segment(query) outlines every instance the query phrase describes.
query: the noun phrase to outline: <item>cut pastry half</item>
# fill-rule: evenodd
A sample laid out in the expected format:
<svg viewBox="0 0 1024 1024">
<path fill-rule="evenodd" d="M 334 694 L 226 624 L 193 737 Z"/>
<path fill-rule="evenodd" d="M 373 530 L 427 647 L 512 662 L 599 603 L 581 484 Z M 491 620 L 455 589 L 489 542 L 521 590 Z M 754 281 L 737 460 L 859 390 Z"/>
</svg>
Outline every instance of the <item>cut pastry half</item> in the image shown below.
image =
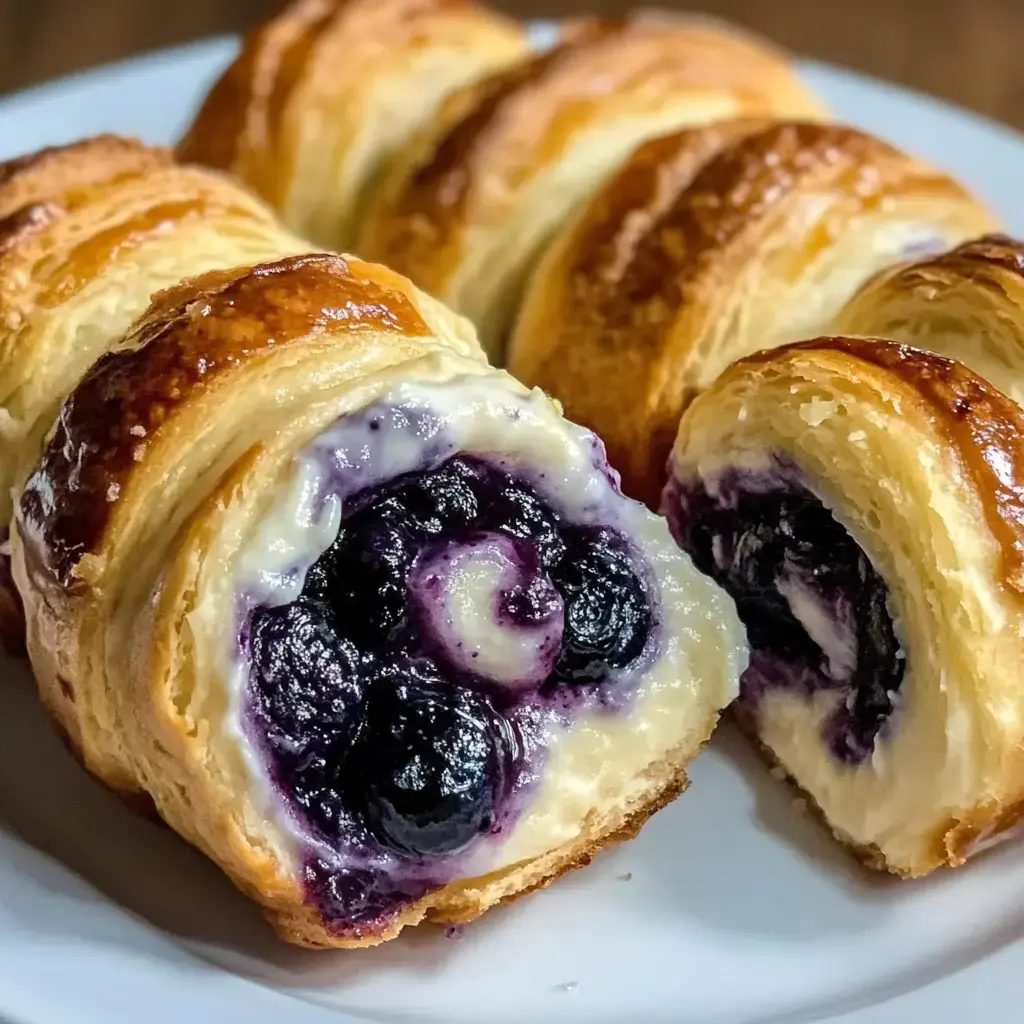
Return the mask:
<svg viewBox="0 0 1024 1024">
<path fill-rule="evenodd" d="M 360 237 L 359 253 L 396 268 L 477 324 L 490 357 L 500 361 L 525 280 L 554 232 L 639 142 L 679 126 L 745 115 L 822 117 L 822 108 L 801 84 L 789 60 L 766 43 L 702 21 L 639 17 L 625 21 L 582 20 L 565 25 L 561 42 L 551 50 L 453 94 L 416 142 L 402 153 L 375 198 Z"/>
<path fill-rule="evenodd" d="M 665 465 L 682 411 L 735 358 L 824 331 L 858 286 L 878 271 L 913 254 L 944 249 L 992 228 L 993 218 L 971 195 L 946 175 L 853 128 L 816 123 L 746 119 L 678 133 L 642 145 L 557 238 L 533 275 L 510 346 L 508 368 L 529 385 L 542 387 L 564 404 L 568 416 L 599 433 L 628 493 L 656 506 L 665 478 Z"/>
<path fill-rule="evenodd" d="M 1016 670 L 1024 661 L 1024 415 L 1015 403 L 960 363 L 894 343 L 867 339 L 825 338 L 757 354 L 737 363 L 692 404 L 682 420 L 663 501 L 675 537 L 698 566 L 733 595 L 751 642 L 751 661 L 741 681 L 740 718 L 765 751 L 813 801 L 833 831 L 871 865 L 904 876 L 920 876 L 942 865 L 957 865 L 1016 822 L 1024 809 L 1024 694 Z"/>
<path fill-rule="evenodd" d="M 250 33 L 239 55 L 212 90 L 178 149 L 180 159 L 230 171 L 274 206 L 289 227 L 323 247 L 344 251 L 353 247 L 364 209 L 378 181 L 420 128 L 431 120 L 448 93 L 522 58 L 529 49 L 524 27 L 468 0 L 290 0 L 280 12 Z"/>
<path fill-rule="evenodd" d="M 487 366 L 469 324 L 378 265 L 315 254 L 196 277 L 158 296 L 126 341 L 91 370 L 68 398 L 40 462 L 21 492 L 12 540 L 15 577 L 27 612 L 29 653 L 45 704 L 89 770 L 127 796 L 149 798 L 165 821 L 216 861 L 290 942 L 313 946 L 371 946 L 424 919 L 456 924 L 549 881 L 635 830 L 686 786 L 686 768 L 735 694 L 747 647 L 731 600 L 677 549 L 664 521 L 622 495 L 595 436 L 563 420 L 551 400 Z"/>
<path fill-rule="evenodd" d="M 871 278 L 851 299 L 834 321 L 833 329 L 840 334 L 881 336 L 962 361 L 1019 403 L 1024 405 L 1024 244 L 1005 235 L 990 235 L 973 240 L 944 253 L 899 264 Z"/>
</svg>

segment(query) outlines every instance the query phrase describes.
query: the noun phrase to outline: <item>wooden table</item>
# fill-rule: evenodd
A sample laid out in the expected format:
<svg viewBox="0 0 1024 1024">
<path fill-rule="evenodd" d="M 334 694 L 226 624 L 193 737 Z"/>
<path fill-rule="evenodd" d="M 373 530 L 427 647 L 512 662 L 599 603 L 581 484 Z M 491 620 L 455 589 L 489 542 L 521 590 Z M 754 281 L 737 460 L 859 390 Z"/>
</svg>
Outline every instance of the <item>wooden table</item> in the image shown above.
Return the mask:
<svg viewBox="0 0 1024 1024">
<path fill-rule="evenodd" d="M 1024 129 L 1024 60 L 1020 59 L 1024 36 L 1024 0 L 860 0 L 856 3 L 834 0 L 703 0 L 695 6 L 735 19 L 765 33 L 798 51 L 940 95 Z M 22 87 L 93 64 L 218 32 L 235 32 L 251 24 L 277 4 L 274 0 L 0 0 L 0 92 Z M 630 4 L 613 0 L 494 0 L 495 5 L 517 14 L 557 16 L 585 10 L 609 14 L 624 12 Z M 662 6 L 673 6 L 673 0 L 662 0 Z"/>
</svg>

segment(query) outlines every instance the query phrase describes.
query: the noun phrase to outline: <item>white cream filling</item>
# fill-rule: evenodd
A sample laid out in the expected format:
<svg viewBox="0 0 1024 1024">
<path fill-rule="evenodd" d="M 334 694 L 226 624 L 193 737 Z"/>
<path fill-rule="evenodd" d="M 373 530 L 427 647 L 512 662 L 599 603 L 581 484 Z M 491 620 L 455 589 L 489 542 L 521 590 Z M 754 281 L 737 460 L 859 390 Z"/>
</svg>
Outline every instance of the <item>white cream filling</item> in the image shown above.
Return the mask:
<svg viewBox="0 0 1024 1024">
<path fill-rule="evenodd" d="M 634 801 L 648 793 L 651 783 L 644 773 L 668 759 L 678 766 L 680 749 L 692 754 L 711 732 L 717 713 L 735 697 L 748 654 L 744 633 L 730 598 L 678 551 L 664 520 L 618 494 L 596 465 L 593 435 L 563 420 L 553 403 L 539 391 L 528 392 L 501 371 L 434 384 L 403 384 L 380 396 L 380 402 L 395 409 L 416 409 L 430 413 L 408 439 L 344 419 L 318 437 L 309 450 L 296 458 L 288 483 L 246 543 L 236 566 L 235 592 L 255 596 L 262 605 L 292 602 L 303 584 L 295 564 L 311 565 L 336 537 L 341 507 L 317 508 L 315 496 L 324 494 L 339 451 L 345 453 L 344 466 L 367 486 L 422 467 L 423 447 L 444 442 L 445 457 L 456 452 L 477 454 L 522 476 L 572 522 L 605 524 L 624 532 L 647 563 L 660 645 L 653 661 L 643 667 L 635 700 L 623 711 L 580 714 L 568 728 L 548 728 L 542 773 L 514 824 L 498 842 L 479 843 L 466 869 L 479 874 L 543 855 L 577 838 L 606 814 L 618 822 Z M 245 752 L 254 797 L 268 819 L 293 836 L 298 848 L 315 843 L 273 789 L 259 753 L 247 739 L 244 705 L 248 668 L 237 656 L 235 636 L 224 637 L 230 700 L 226 729 Z M 494 581 L 485 574 L 467 588 L 467 609 L 475 585 L 485 593 Z M 473 613 L 468 611 L 459 627 L 473 633 Z M 337 851 L 320 851 L 337 859 Z"/>
<path fill-rule="evenodd" d="M 955 685 L 941 669 L 938 680 L 927 666 L 920 674 L 915 666 L 929 658 L 915 659 L 911 651 L 896 702 L 894 717 L 876 738 L 871 756 L 858 766 L 839 763 L 822 739 L 823 729 L 839 698 L 834 692 L 821 691 L 810 697 L 782 688 L 770 690 L 761 698 L 757 720 L 759 736 L 785 769 L 820 805 L 831 826 L 857 844 L 878 846 L 892 863 L 913 863 L 919 855 L 921 841 L 955 809 L 973 805 L 978 787 L 978 748 L 972 720 Z M 846 655 L 846 637 L 822 621 L 814 600 L 804 601 L 798 591 L 789 591 L 790 606 L 832 663 L 842 664 Z M 706 457 L 682 469 L 684 475 L 698 471 L 714 494 L 714 482 L 726 468 L 768 472 L 773 460 L 763 449 L 731 451 L 726 459 Z M 827 481 L 809 480 L 805 482 L 870 557 L 871 549 L 839 510 L 841 502 Z M 897 593 L 891 591 L 890 604 L 894 630 L 903 652 L 907 649 Z"/>
<path fill-rule="evenodd" d="M 857 665 L 857 645 L 851 621 L 838 621 L 829 607 L 824 602 L 821 595 L 810 589 L 796 575 L 778 579 L 775 587 L 786 600 L 792 614 L 803 627 L 811 639 L 827 657 L 829 675 L 836 680 L 846 680 L 852 677 Z"/>
<path fill-rule="evenodd" d="M 543 681 L 552 671 L 562 633 L 563 609 L 559 600 L 549 619 L 534 629 L 502 621 L 500 598 L 522 581 L 523 572 L 510 555 L 508 539 L 501 536 L 458 546 L 432 559 L 409 580 L 411 601 L 431 623 L 447 660 L 464 670 L 510 687 L 531 687 Z M 557 594 L 547 578 L 551 594 Z"/>
</svg>

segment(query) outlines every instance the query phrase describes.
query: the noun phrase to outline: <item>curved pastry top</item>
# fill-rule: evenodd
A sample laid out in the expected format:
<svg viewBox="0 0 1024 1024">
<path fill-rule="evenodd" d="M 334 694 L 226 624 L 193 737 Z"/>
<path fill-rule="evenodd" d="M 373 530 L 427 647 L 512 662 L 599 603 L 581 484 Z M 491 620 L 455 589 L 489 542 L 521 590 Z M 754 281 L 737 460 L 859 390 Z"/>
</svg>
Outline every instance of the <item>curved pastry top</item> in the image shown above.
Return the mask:
<svg viewBox="0 0 1024 1024">
<path fill-rule="evenodd" d="M 0 451 L 0 523 L 9 520 L 12 490 L 32 464 L 60 404 L 94 360 L 125 333 L 134 317 L 145 308 L 153 291 L 178 281 L 185 265 L 201 270 L 300 250 L 302 244 L 282 230 L 264 205 L 227 178 L 212 172 L 175 165 L 169 153 L 128 139 L 103 137 L 48 151 L 0 167 L 0 409 L 5 443 Z"/>
<path fill-rule="evenodd" d="M 136 140 L 113 135 L 100 135 L 64 146 L 47 148 L 0 164 L 0 219 L 5 219 L 23 208 L 65 196 L 69 202 L 75 190 L 102 185 L 122 177 L 169 166 L 174 162 L 169 150 L 145 146 Z"/>
<path fill-rule="evenodd" d="M 855 294 L 833 323 L 836 333 L 883 336 L 962 361 L 1020 404 L 1024 404 L 1024 244 L 1004 235 L 987 235 L 935 256 L 911 262 L 903 262 L 873 277 Z"/>
<path fill-rule="evenodd" d="M 829 365 L 838 376 L 874 377 L 876 386 L 888 394 L 892 405 L 912 401 L 924 410 L 929 422 L 961 464 L 985 512 L 987 526 L 1002 549 L 1002 574 L 1007 587 L 1024 598 L 1024 409 L 961 362 L 901 344 L 875 338 L 834 336 L 795 343 L 773 351 L 758 352 L 740 361 L 721 376 L 725 388 L 732 376 L 747 373 L 750 367 L 763 367 L 767 373 L 786 363 L 798 368 L 803 355 L 808 354 L 820 365 Z M 855 376 L 846 368 L 853 362 L 858 363 Z"/>
<path fill-rule="evenodd" d="M 562 43 L 550 51 L 452 96 L 429 131 L 399 159 L 364 226 L 360 250 L 395 267 L 475 320 L 489 349 L 495 350 L 531 257 L 577 201 L 585 197 L 637 142 L 677 125 L 751 114 L 815 117 L 822 110 L 802 86 L 787 60 L 765 45 L 703 23 L 639 18 L 626 21 L 581 20 L 567 27 Z"/>
<path fill-rule="evenodd" d="M 519 58 L 528 48 L 523 28 L 466 0 L 293 0 L 282 12 L 250 33 L 241 53 L 212 90 L 178 151 L 180 158 L 232 171 L 277 209 L 290 227 L 322 245 L 340 249 L 350 248 L 366 194 L 394 156 L 450 90 Z"/>
<path fill-rule="evenodd" d="M 557 240 L 535 274 L 511 346 L 509 368 L 527 383 L 545 388 L 564 403 L 568 415 L 603 435 L 628 492 L 654 503 L 664 481 L 663 470 L 680 415 L 689 401 L 739 355 L 819 332 L 859 283 L 915 245 L 944 246 L 992 226 L 990 215 L 952 179 L 854 128 L 811 123 L 747 121 L 684 132 L 642 146 Z M 609 402 L 605 386 L 614 379 L 618 400 Z"/>
<path fill-rule="evenodd" d="M 193 448 L 198 423 L 208 417 L 211 403 L 227 401 L 236 374 L 265 374 L 271 364 L 295 360 L 290 349 L 331 350 L 335 374 L 365 359 L 384 367 L 420 355 L 433 344 L 472 358 L 481 355 L 467 327 L 461 335 L 442 330 L 438 342 L 408 284 L 382 267 L 327 254 L 293 257 L 270 265 L 211 272 L 161 294 L 124 344 L 97 362 L 66 402 L 42 460 L 22 490 L 19 513 L 20 532 L 37 584 L 65 594 L 79 581 L 89 581 L 121 518 L 128 518 L 152 481 L 171 476 Z M 401 338 L 416 339 L 415 346 L 401 344 Z"/>
</svg>

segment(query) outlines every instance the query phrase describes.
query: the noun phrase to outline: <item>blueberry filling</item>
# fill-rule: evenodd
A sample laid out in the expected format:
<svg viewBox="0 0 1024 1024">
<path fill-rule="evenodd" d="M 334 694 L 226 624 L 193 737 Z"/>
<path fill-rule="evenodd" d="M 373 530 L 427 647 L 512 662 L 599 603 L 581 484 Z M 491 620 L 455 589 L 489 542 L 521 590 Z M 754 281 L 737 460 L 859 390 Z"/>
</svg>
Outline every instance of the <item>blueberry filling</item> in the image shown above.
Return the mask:
<svg viewBox="0 0 1024 1024">
<path fill-rule="evenodd" d="M 856 766 L 869 756 L 880 732 L 894 710 L 906 663 L 888 610 L 886 585 L 862 549 L 811 490 L 802 483 L 797 467 L 777 457 L 769 470 L 730 469 L 711 479 L 672 480 L 665 495 L 673 534 L 700 570 L 714 579 L 732 596 L 748 633 L 752 653 L 750 665 L 741 680 L 741 700 L 752 710 L 767 689 L 778 686 L 797 688 L 809 696 L 821 690 L 837 691 L 840 698 L 825 723 L 823 739 L 839 762 Z"/>
<path fill-rule="evenodd" d="M 480 458 L 458 455 L 429 470 L 405 474 L 347 497 L 338 538 L 307 572 L 300 597 L 292 604 L 256 607 L 245 633 L 251 654 L 249 704 L 277 786 L 322 845 L 345 854 L 340 865 L 317 855 L 306 859 L 306 879 L 312 899 L 343 928 L 374 921 L 456 876 L 457 858 L 484 836 L 498 834 L 513 817 L 524 789 L 536 779 L 544 744 L 537 741 L 537 716 L 551 713 L 566 725 L 576 707 L 613 705 L 617 680 L 648 650 L 652 629 L 651 596 L 623 536 L 613 529 L 571 523 L 523 480 Z"/>
<path fill-rule="evenodd" d="M 373 833 L 391 848 L 408 854 L 440 856 L 464 849 L 476 836 L 490 829 L 497 800 L 504 789 L 505 761 L 514 755 L 514 738 L 497 732 L 508 725 L 483 696 L 468 689 L 450 687 L 441 679 L 423 678 L 430 669 L 424 666 L 418 673 L 405 666 L 377 679 L 366 698 L 358 738 L 350 756 L 360 769 L 357 776 L 349 781 L 351 806 L 358 808 Z"/>
</svg>

